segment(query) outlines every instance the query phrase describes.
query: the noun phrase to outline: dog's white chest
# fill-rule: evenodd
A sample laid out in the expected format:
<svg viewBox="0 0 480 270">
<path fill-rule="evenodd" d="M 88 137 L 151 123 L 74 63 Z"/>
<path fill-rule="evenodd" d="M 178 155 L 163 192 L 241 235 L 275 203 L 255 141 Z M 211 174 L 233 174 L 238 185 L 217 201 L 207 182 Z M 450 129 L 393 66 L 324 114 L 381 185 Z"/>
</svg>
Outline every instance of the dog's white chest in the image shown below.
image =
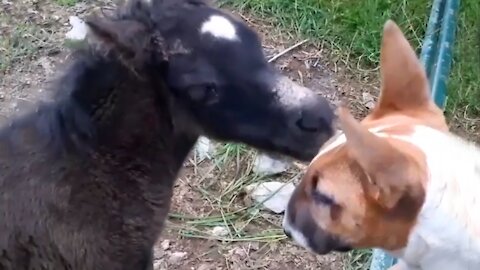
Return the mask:
<svg viewBox="0 0 480 270">
<path fill-rule="evenodd" d="M 418 146 L 426 154 L 429 173 L 429 180 L 426 190 L 426 198 L 416 225 L 411 232 L 408 245 L 401 253 L 401 257 L 410 267 L 406 269 L 433 270 L 480 270 L 480 151 L 475 145 L 467 143 L 453 136 L 425 127 L 417 127 L 413 136 L 404 139 Z"/>
<path fill-rule="evenodd" d="M 399 255 L 401 263 L 399 264 L 402 266 L 397 268 L 400 270 L 476 270 L 480 269 L 480 259 L 478 255 L 478 250 L 465 251 L 461 249 L 456 250 L 457 245 L 447 246 L 443 244 L 436 246 L 428 243 L 419 235 L 412 235 L 409 245 L 404 250 L 394 255 Z"/>
</svg>

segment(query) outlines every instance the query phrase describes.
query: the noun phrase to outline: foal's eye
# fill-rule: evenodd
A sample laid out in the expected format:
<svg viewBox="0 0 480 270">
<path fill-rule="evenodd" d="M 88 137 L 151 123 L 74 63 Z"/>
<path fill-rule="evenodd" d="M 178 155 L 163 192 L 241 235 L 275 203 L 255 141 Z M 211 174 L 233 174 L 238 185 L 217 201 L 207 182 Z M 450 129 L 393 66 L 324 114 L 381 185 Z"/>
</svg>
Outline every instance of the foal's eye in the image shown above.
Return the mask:
<svg viewBox="0 0 480 270">
<path fill-rule="evenodd" d="M 334 204 L 334 202 L 333 198 L 318 191 L 319 190 L 314 189 L 312 192 L 312 197 L 315 202 L 321 204 L 329 206 Z"/>
<path fill-rule="evenodd" d="M 207 92 L 206 96 L 207 96 L 205 103 L 208 104 L 212 104 L 217 102 L 219 98 L 216 85 L 212 83 L 213 84 L 208 84 L 206 87 L 206 92 Z"/>
<path fill-rule="evenodd" d="M 206 88 L 209 94 L 216 94 L 217 91 L 216 86 L 215 84 L 210 84 L 206 85 Z"/>
<path fill-rule="evenodd" d="M 217 90 L 215 84 L 200 84 L 202 85 L 198 85 L 190 86 L 188 89 L 188 93 L 191 99 L 196 102 L 206 104 L 210 104 L 215 102 L 218 98 Z"/>
</svg>

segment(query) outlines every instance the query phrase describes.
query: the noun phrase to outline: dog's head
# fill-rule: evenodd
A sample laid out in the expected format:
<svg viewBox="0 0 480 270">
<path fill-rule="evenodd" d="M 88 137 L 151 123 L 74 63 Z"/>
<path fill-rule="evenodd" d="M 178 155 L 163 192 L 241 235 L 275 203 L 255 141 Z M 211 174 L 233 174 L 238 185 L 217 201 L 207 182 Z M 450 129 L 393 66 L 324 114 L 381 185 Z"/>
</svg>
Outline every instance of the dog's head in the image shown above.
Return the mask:
<svg viewBox="0 0 480 270">
<path fill-rule="evenodd" d="M 346 109 L 339 109 L 338 114 L 343 132 L 326 143 L 308 167 L 306 174 L 290 199 L 284 220 L 284 227 L 286 234 L 305 247 L 319 254 L 324 254 L 333 251 L 345 251 L 355 248 L 378 247 L 390 250 L 400 249 L 406 245 L 409 234 L 414 225 L 425 198 L 425 183 L 428 178 L 425 154 L 418 147 L 398 137 L 408 138 L 414 131 L 415 125 L 421 125 L 442 131 L 449 131 L 442 112 L 433 102 L 430 96 L 428 81 L 423 67 L 412 48 L 396 24 L 389 20 L 384 26 L 381 50 L 381 73 L 382 85 L 379 100 L 372 112 L 361 123 L 354 119 Z"/>
</svg>

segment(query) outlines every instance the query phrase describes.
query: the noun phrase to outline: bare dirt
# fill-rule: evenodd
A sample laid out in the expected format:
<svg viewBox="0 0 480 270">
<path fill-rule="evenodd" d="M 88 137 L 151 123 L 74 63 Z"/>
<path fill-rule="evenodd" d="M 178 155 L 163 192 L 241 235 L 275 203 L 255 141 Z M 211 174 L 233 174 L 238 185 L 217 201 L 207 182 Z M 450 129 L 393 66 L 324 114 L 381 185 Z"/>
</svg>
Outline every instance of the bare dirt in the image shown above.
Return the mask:
<svg viewBox="0 0 480 270">
<path fill-rule="evenodd" d="M 219 269 L 319 269 L 333 270 L 346 269 L 344 263 L 346 255 L 338 254 L 315 256 L 282 237 L 280 230 L 281 217 L 262 210 L 254 213 L 250 219 L 241 217 L 228 221 L 222 220 L 232 228 L 243 228 L 236 237 L 223 237 L 221 242 L 217 237 L 208 237 L 215 223 L 196 224 L 191 220 L 225 214 L 224 210 L 237 213 L 251 204 L 241 194 L 241 190 L 229 189 L 233 183 L 240 182 L 251 174 L 252 156 L 256 153 L 248 148 L 241 148 L 246 154 L 232 155 L 219 164 L 219 157 L 199 163 L 192 154 L 176 184 L 172 210 L 176 217 L 171 217 L 155 250 L 155 269 L 196 269 L 200 270 Z M 81 2 L 72 7 L 59 6 L 54 0 L 0 0 L 0 69 L 0 104 L 0 124 L 7 124 L 12 115 L 22 113 L 33 108 L 38 100 L 49 100 L 48 81 L 55 77 L 68 53 L 63 46 L 63 35 L 69 30 L 68 19 L 70 15 L 82 16 L 92 8 L 107 5 L 106 1 L 95 1 Z M 335 104 L 345 99 L 358 117 L 365 115 L 378 93 L 375 71 L 352 71 L 321 47 L 314 47 L 306 43 L 278 58 L 274 63 L 284 74 L 325 96 Z M 273 57 L 299 41 L 283 35 L 274 25 L 237 14 L 258 30 L 264 40 L 266 56 Z M 273 178 L 297 182 L 305 165 L 298 163 L 291 170 Z M 228 206 L 217 207 L 225 201 L 216 198 L 231 198 Z M 233 195 L 225 196 L 226 190 L 232 190 Z M 248 238 L 248 234 L 257 236 Z"/>
</svg>

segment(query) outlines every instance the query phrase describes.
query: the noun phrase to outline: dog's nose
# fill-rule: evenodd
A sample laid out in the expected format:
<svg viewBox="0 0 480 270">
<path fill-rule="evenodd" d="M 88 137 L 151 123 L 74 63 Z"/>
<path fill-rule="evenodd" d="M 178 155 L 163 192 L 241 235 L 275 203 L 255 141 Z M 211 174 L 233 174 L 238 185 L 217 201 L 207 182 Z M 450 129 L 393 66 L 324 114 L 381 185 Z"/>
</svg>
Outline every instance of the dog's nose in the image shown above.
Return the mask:
<svg viewBox="0 0 480 270">
<path fill-rule="evenodd" d="M 285 235 L 289 238 L 293 238 L 291 236 L 291 233 L 287 230 L 284 228 L 283 230 Z"/>
<path fill-rule="evenodd" d="M 297 118 L 296 125 L 302 130 L 308 132 L 324 132 L 332 129 L 331 125 L 334 117 L 334 113 L 329 104 L 325 99 L 321 97 L 313 98 L 301 109 L 299 120 Z"/>
</svg>

